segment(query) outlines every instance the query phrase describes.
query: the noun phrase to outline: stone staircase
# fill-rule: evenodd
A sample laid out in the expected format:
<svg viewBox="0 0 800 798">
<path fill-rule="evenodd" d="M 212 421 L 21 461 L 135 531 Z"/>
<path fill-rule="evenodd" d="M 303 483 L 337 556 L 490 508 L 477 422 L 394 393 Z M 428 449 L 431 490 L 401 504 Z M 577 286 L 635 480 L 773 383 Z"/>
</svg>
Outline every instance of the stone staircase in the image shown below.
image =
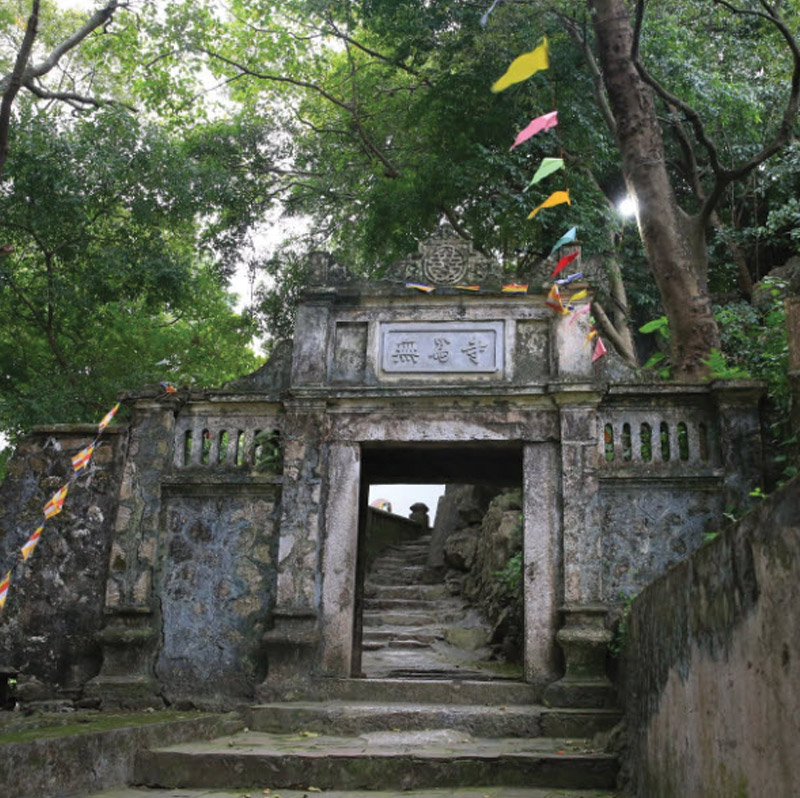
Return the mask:
<svg viewBox="0 0 800 798">
<path fill-rule="evenodd" d="M 262 704 L 249 709 L 245 731 L 208 742 L 178 745 L 139 754 L 134 778 L 137 785 L 176 790 L 163 796 L 210 796 L 206 791 L 246 790 L 255 795 L 298 798 L 320 791 L 332 798 L 387 796 L 506 798 L 596 797 L 612 795 L 618 768 L 617 758 L 592 739 L 613 727 L 620 718 L 617 710 L 548 708 L 537 704 L 536 688 L 524 682 L 492 678 L 491 672 L 479 666 L 488 649 L 464 650 L 447 642 L 449 630 L 467 627 L 486 637 L 474 611 L 430 579 L 424 566 L 429 540 L 424 538 L 394 546 L 375 560 L 366 580 L 363 646 L 364 670 L 374 678 L 319 681 L 289 702 Z"/>
<path fill-rule="evenodd" d="M 292 701 L 260 704 L 248 710 L 243 731 L 210 741 L 174 745 L 137 754 L 133 788 L 103 798 L 218 798 L 244 794 L 274 798 L 308 798 L 317 793 L 330 798 L 518 798 L 605 798 L 612 796 L 619 762 L 594 739 L 618 723 L 619 712 L 606 709 L 556 709 L 538 705 L 536 688 L 520 681 L 493 678 L 480 664 L 488 649 L 465 651 L 447 642 L 449 630 L 466 627 L 486 636 L 473 610 L 430 579 L 424 565 L 429 540 L 422 538 L 387 550 L 372 564 L 365 588 L 363 652 L 365 670 L 374 678 L 321 680 L 295 693 Z"/>
<path fill-rule="evenodd" d="M 491 631 L 475 611 L 461 598 L 450 596 L 441 580 L 432 575 L 425 565 L 430 543 L 429 535 L 392 546 L 374 560 L 365 579 L 362 648 L 362 670 L 367 677 L 421 677 L 428 676 L 470 678 L 486 678 L 494 673 L 485 661 L 490 652 L 485 646 Z"/>
<path fill-rule="evenodd" d="M 252 790 L 267 795 L 276 790 L 362 791 L 367 790 L 425 791 L 446 789 L 445 795 L 464 795 L 476 788 L 497 790 L 515 788 L 514 795 L 523 798 L 541 795 L 536 789 L 569 790 L 604 790 L 604 796 L 614 787 L 618 765 L 615 756 L 592 744 L 590 737 L 613 726 L 619 714 L 609 710 L 560 710 L 535 705 L 533 687 L 520 682 L 462 681 L 415 679 L 332 680 L 310 699 L 251 707 L 247 731 L 208 742 L 178 745 L 139 754 L 134 781 L 149 787 L 216 790 Z"/>
</svg>

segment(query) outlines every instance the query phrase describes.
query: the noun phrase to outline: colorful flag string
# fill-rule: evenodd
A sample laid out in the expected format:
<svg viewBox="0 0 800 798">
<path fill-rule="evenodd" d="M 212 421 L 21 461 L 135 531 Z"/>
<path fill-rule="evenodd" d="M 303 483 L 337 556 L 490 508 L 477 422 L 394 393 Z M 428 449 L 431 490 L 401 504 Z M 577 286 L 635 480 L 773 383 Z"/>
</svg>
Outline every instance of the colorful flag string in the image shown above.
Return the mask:
<svg viewBox="0 0 800 798">
<path fill-rule="evenodd" d="M 575 303 L 588 296 L 588 290 L 584 289 L 577 292 L 564 303 L 559 289 L 583 277 L 583 272 L 579 271 L 562 278 L 555 279 L 565 268 L 579 257 L 580 249 L 561 257 L 551 274 L 552 284 L 545 304 L 560 315 L 571 315 L 570 326 L 578 316 L 591 312 L 591 302 L 578 309 Z M 492 87 L 492 92 L 499 92 L 530 77 L 539 71 L 549 69 L 548 41 L 545 37 L 537 48 L 514 59 L 503 76 Z M 510 149 L 514 149 L 540 132 L 558 125 L 558 111 L 554 111 L 532 119 L 525 128 L 518 133 Z M 544 157 L 524 192 L 558 170 L 565 169 L 564 159 L 559 157 Z M 563 204 L 572 204 L 568 187 L 563 190 L 553 192 L 530 212 L 527 219 L 533 219 L 541 210 Z M 587 342 L 596 337 L 592 358 L 593 364 L 608 351 L 591 322 Z M 576 240 L 577 227 L 571 227 L 554 245 L 548 257 L 552 257 L 560 248 Z M 481 24 L 485 27 L 488 18 L 499 0 L 495 0 L 481 19 Z M 522 286 L 511 284 L 502 288 L 503 292 L 522 292 Z"/>
<path fill-rule="evenodd" d="M 44 530 L 46 521 L 61 513 L 71 485 L 77 478 L 89 465 L 93 454 L 97 448 L 101 436 L 113 419 L 120 407 L 119 401 L 101 420 L 94 440 L 71 458 L 73 472 L 69 479 L 51 498 L 43 507 L 44 520 L 24 543 L 20 549 L 23 561 L 27 561 L 40 541 Z M 7 600 L 13 568 L 7 572 L 5 577 L 0 583 L 0 611 L 1 613 Z"/>
<path fill-rule="evenodd" d="M 411 289 L 415 289 L 424 293 L 430 293 L 435 290 L 435 286 L 420 283 L 410 282 L 406 282 L 404 287 Z"/>
</svg>

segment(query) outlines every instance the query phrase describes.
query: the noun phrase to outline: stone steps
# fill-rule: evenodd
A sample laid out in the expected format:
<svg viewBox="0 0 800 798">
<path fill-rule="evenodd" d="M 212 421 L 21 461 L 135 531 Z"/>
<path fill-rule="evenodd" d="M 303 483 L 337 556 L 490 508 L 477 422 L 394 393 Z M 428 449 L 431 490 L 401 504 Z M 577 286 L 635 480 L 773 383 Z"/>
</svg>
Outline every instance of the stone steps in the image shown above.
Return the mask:
<svg viewBox="0 0 800 798">
<path fill-rule="evenodd" d="M 365 598 L 364 605 L 364 610 L 424 610 L 431 612 L 436 610 L 443 605 L 456 608 L 460 605 L 456 602 L 448 602 L 444 599 L 438 601 L 426 599 L 390 598 Z"/>
<path fill-rule="evenodd" d="M 415 642 L 426 645 L 431 645 L 437 640 L 443 638 L 441 629 L 407 627 L 369 627 L 364 629 L 362 642 L 381 642 L 387 645 L 390 641 L 405 642 Z"/>
<path fill-rule="evenodd" d="M 378 584 L 368 581 L 365 585 L 365 597 L 370 598 L 378 596 L 382 599 L 419 599 L 428 601 L 448 598 L 449 596 L 443 584 L 430 584 L 390 585 Z"/>
<path fill-rule="evenodd" d="M 532 684 L 510 680 L 455 678 L 446 679 L 414 678 L 325 679 L 317 681 L 304 688 L 298 685 L 293 694 L 296 700 L 389 703 L 412 701 L 425 704 L 476 705 L 484 706 L 537 704 L 537 688 Z"/>
<path fill-rule="evenodd" d="M 439 616 L 416 611 L 410 611 L 406 613 L 386 611 L 364 611 L 363 616 L 363 627 L 390 626 L 412 627 L 427 626 L 439 624 L 443 621 Z"/>
<path fill-rule="evenodd" d="M 138 753 L 133 783 L 145 786 L 185 788 L 231 789 L 307 787 L 311 785 L 324 790 L 415 789 L 438 787 L 470 787 L 478 785 L 600 789 L 614 787 L 617 769 L 616 757 L 593 747 L 586 739 L 546 738 L 481 738 L 447 728 L 405 732 L 384 731 L 348 736 L 306 734 L 277 734 L 249 731 L 207 742 L 177 745 Z"/>
<path fill-rule="evenodd" d="M 289 734 L 307 731 L 338 736 L 359 734 L 376 731 L 419 731 L 427 729 L 449 729 L 465 732 L 476 737 L 564 737 L 590 738 L 599 732 L 609 731 L 621 718 L 617 710 L 589 710 L 555 709 L 537 705 L 496 705 L 492 706 L 341 701 L 317 702 L 296 702 L 263 704 L 249 708 L 247 726 L 254 731 Z M 413 693 L 413 685 L 408 690 Z"/>
</svg>

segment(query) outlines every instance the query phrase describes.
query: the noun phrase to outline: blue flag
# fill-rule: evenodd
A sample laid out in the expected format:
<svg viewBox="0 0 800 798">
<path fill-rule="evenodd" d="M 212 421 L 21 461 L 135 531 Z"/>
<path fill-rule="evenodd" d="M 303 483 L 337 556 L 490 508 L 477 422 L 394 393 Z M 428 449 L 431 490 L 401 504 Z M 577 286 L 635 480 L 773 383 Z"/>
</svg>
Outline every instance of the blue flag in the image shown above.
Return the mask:
<svg viewBox="0 0 800 798">
<path fill-rule="evenodd" d="M 560 247 L 568 243 L 574 242 L 576 238 L 577 232 L 577 227 L 573 227 L 559 239 L 553 247 L 550 254 L 551 255 L 557 251 Z"/>
</svg>

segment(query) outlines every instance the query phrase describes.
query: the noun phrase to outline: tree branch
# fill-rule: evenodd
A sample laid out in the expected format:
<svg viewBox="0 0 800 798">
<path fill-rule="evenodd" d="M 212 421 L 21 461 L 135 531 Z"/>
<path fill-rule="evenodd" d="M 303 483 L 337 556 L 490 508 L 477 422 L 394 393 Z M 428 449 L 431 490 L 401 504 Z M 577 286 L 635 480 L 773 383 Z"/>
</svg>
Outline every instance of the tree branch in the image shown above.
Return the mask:
<svg viewBox="0 0 800 798">
<path fill-rule="evenodd" d="M 338 28 L 332 19 L 329 16 L 326 20 L 336 36 L 346 43 L 352 45 L 366 54 L 378 60 L 382 61 L 415 77 L 421 80 L 424 85 L 431 87 L 432 83 L 418 71 L 401 62 L 396 61 L 385 55 L 368 47 L 353 39 Z"/>
<path fill-rule="evenodd" d="M 705 225 L 721 199 L 726 188 L 730 183 L 740 179 L 780 150 L 789 139 L 800 101 L 800 48 L 794 37 L 776 10 L 765 0 L 759 0 L 764 12 L 738 8 L 727 0 L 712 0 L 716 4 L 721 5 L 735 14 L 757 17 L 766 20 L 776 27 L 786 42 L 792 55 L 793 67 L 790 94 L 785 107 L 781 123 L 772 140 L 749 160 L 735 167 L 727 168 L 720 161 L 717 147 L 708 135 L 697 111 L 691 106 L 670 92 L 649 73 L 639 60 L 639 44 L 646 0 L 637 0 L 631 60 L 641 77 L 667 104 L 679 108 L 692 127 L 696 138 L 708 152 L 710 166 L 714 174 L 714 184 L 704 201 L 699 214 L 700 221 Z"/>
<path fill-rule="evenodd" d="M 84 110 L 87 106 L 100 107 L 107 105 L 116 105 L 125 108 L 136 113 L 136 108 L 120 101 L 112 99 L 103 100 L 78 94 L 74 92 L 60 91 L 51 91 L 43 88 L 30 81 L 26 80 L 24 84 L 27 89 L 39 99 L 56 100 L 64 102 L 79 110 Z"/>
<path fill-rule="evenodd" d="M 761 151 L 745 162 L 720 174 L 715 171 L 715 183 L 701 212 L 702 219 L 707 219 L 720 200 L 728 184 L 742 178 L 781 149 L 789 140 L 800 103 L 800 46 L 776 9 L 765 0 L 758 0 L 766 13 L 737 8 L 725 0 L 714 0 L 714 2 L 727 8 L 736 14 L 759 17 L 766 20 L 776 27 L 787 44 L 792 56 L 793 68 L 790 92 L 783 113 L 781 122 L 771 142 L 764 146 Z"/>
<path fill-rule="evenodd" d="M 586 39 L 581 33 L 577 21 L 552 7 L 550 11 L 561 20 L 574 44 L 578 47 L 591 74 L 595 97 L 604 120 L 612 136 L 616 137 L 617 126 L 605 90 L 605 85 L 601 71 L 593 53 Z"/>
<path fill-rule="evenodd" d="M 39 77 L 49 72 L 56 66 L 63 55 L 81 43 L 93 31 L 109 22 L 118 8 L 127 7 L 127 3 L 121 3 L 117 0 L 110 0 L 103 8 L 99 9 L 74 33 L 54 48 L 46 59 L 39 64 L 31 66 L 26 72 L 26 78 Z"/>
<path fill-rule="evenodd" d="M 244 74 L 259 79 L 279 83 L 284 83 L 313 91 L 326 99 L 334 105 L 352 114 L 354 109 L 347 103 L 336 98 L 320 86 L 310 82 L 301 80 L 285 75 L 278 75 L 260 72 L 213 51 L 200 47 L 199 51 L 230 66 Z"/>
<path fill-rule="evenodd" d="M 356 67 L 350 51 L 350 46 L 346 43 L 348 58 L 351 68 L 351 75 L 350 80 L 353 98 L 352 114 L 355 125 L 363 144 L 383 165 L 385 169 L 384 173 L 386 177 L 394 179 L 400 177 L 400 172 L 377 145 L 376 146 L 372 140 L 367 134 L 363 126 L 358 108 L 358 104 L 357 87 L 355 77 Z"/>
<path fill-rule="evenodd" d="M 596 325 L 601 333 L 607 337 L 625 362 L 634 367 L 639 365 L 636 356 L 629 339 L 620 334 L 611 321 L 600 303 L 596 299 L 592 301 L 592 313 L 594 317 Z"/>
<path fill-rule="evenodd" d="M 0 102 L 0 181 L 2 179 L 9 148 L 9 136 L 12 105 L 23 83 L 23 78 L 38 29 L 39 0 L 33 0 L 31 9 L 22 43 L 17 54 L 16 60 Z"/>
</svg>

